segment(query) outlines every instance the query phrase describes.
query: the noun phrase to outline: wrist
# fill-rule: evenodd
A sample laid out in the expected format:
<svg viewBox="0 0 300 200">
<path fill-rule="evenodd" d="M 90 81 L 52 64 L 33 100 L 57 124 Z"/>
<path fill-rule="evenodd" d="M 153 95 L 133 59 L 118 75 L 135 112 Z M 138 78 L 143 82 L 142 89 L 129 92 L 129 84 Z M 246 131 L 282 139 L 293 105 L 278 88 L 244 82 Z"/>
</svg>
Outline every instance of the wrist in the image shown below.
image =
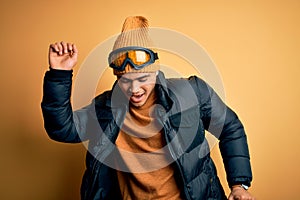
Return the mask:
<svg viewBox="0 0 300 200">
<path fill-rule="evenodd" d="M 62 70 L 54 69 L 50 67 L 50 70 L 46 72 L 46 79 L 57 80 L 71 80 L 73 75 L 73 70 Z"/>
<path fill-rule="evenodd" d="M 73 71 L 72 67 L 71 69 L 65 68 L 54 67 L 50 65 L 49 68 L 51 70 L 64 71 Z"/>
<path fill-rule="evenodd" d="M 236 188 L 247 190 L 249 189 L 249 186 L 244 184 L 235 184 L 237 185 L 232 185 L 231 187 L 231 191 L 232 190 Z"/>
</svg>

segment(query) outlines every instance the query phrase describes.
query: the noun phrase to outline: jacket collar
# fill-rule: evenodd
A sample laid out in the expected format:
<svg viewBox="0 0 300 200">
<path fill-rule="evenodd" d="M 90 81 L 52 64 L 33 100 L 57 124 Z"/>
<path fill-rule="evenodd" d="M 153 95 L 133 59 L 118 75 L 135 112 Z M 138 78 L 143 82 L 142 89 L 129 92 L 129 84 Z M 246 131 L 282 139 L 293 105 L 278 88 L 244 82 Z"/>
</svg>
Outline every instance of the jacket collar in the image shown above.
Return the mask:
<svg viewBox="0 0 300 200">
<path fill-rule="evenodd" d="M 169 96 L 169 94 L 167 86 L 167 82 L 163 72 L 159 71 L 156 80 L 155 92 L 157 93 L 157 103 L 163 106 L 163 107 L 167 112 L 172 108 L 173 102 L 172 100 Z M 127 107 L 128 109 L 128 101 L 126 97 L 117 83 L 117 81 L 115 81 L 113 85 L 112 89 L 108 96 L 106 100 L 106 106 L 112 108 L 110 109 L 114 109 L 122 107 Z"/>
<path fill-rule="evenodd" d="M 173 105 L 173 101 L 170 97 L 169 91 L 167 86 L 167 82 L 163 72 L 159 71 L 159 74 L 157 76 L 157 80 L 155 89 L 157 93 L 158 98 L 157 101 L 158 101 L 157 103 L 163 106 L 163 107 L 168 113 L 170 109 L 171 109 Z"/>
</svg>

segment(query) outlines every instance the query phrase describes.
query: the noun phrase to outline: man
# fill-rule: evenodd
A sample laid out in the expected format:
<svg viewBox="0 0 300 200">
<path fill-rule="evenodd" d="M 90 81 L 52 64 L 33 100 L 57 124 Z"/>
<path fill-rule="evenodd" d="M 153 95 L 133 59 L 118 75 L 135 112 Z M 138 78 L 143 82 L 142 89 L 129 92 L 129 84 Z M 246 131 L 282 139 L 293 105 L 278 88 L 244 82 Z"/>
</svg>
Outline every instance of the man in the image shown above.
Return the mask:
<svg viewBox="0 0 300 200">
<path fill-rule="evenodd" d="M 76 65 L 78 54 L 76 45 L 64 42 L 51 44 L 49 50 L 49 60 L 50 70 L 46 72 L 44 80 L 44 92 L 42 107 L 46 131 L 52 139 L 63 142 L 79 142 L 89 140 L 89 145 L 86 160 L 86 170 L 82 181 L 81 194 L 82 199 L 165 199 L 169 200 L 188 199 L 227 199 L 218 178 L 214 164 L 210 157 L 208 145 L 204 135 L 205 129 L 211 132 L 220 139 L 220 147 L 227 175 L 228 184 L 231 188 L 230 200 L 237 199 L 254 199 L 247 190 L 252 180 L 250 161 L 246 137 L 243 127 L 235 113 L 225 105 L 213 90 L 203 80 L 194 76 L 187 79 L 166 79 L 159 69 L 158 56 L 152 48 L 152 42 L 147 30 L 148 24 L 146 18 L 139 16 L 127 18 L 109 56 L 109 64 L 117 78 L 113 88 L 96 97 L 91 104 L 77 111 L 73 111 L 70 101 L 72 78 L 72 69 Z"/>
</svg>

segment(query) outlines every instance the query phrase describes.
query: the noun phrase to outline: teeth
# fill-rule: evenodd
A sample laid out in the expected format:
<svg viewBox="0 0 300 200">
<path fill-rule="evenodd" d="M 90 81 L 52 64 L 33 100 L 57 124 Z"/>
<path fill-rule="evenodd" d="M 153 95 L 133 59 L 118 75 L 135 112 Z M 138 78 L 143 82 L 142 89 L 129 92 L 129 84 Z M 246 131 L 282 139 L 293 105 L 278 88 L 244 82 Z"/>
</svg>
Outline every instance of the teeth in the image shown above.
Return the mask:
<svg viewBox="0 0 300 200">
<path fill-rule="evenodd" d="M 133 97 L 141 97 L 143 95 L 141 94 L 139 95 L 133 95 Z"/>
</svg>

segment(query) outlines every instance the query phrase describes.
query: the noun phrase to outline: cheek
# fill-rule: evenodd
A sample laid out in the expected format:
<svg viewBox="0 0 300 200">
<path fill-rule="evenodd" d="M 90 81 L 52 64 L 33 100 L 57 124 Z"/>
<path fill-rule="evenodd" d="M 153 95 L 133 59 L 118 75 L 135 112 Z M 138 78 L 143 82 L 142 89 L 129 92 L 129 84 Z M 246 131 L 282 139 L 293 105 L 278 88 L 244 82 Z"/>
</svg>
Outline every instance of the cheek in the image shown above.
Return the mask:
<svg viewBox="0 0 300 200">
<path fill-rule="evenodd" d="M 149 93 L 154 89 L 155 85 L 156 84 L 149 84 L 151 85 L 146 85 L 144 88 L 144 90 L 148 91 L 146 92 Z"/>
<path fill-rule="evenodd" d="M 119 86 L 122 91 L 122 92 L 127 93 L 127 92 L 129 89 L 129 88 L 128 84 L 125 84 L 119 83 Z"/>
</svg>

